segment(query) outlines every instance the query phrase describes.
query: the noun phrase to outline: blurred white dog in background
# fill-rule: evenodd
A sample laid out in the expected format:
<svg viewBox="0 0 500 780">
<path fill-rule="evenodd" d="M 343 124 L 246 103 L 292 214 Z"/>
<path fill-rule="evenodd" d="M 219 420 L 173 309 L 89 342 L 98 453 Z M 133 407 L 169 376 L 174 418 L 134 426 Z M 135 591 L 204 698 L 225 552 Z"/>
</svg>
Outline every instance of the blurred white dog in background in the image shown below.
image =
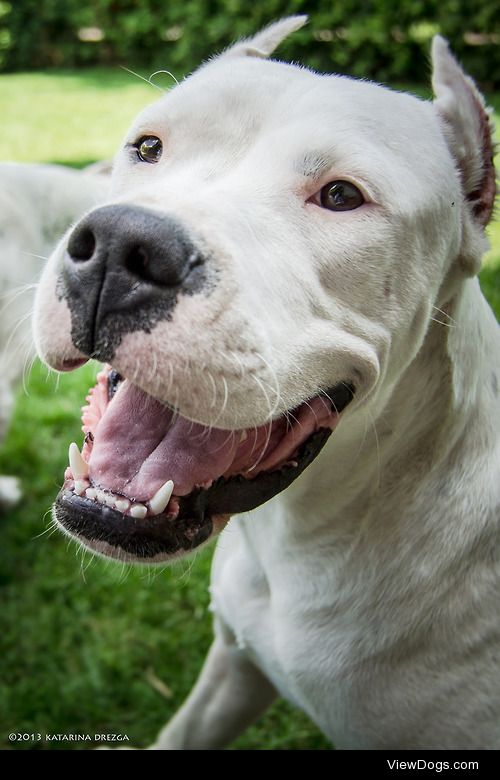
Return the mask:
<svg viewBox="0 0 500 780">
<path fill-rule="evenodd" d="M 32 342 L 30 316 L 34 288 L 42 269 L 44 258 L 49 255 L 60 235 L 89 208 L 102 198 L 107 184 L 107 176 L 99 170 L 77 171 L 60 166 L 13 163 L 0 163 L 0 444 L 4 438 L 12 410 L 14 385 L 34 353 Z M 0 475 L 0 508 L 16 502 L 20 495 L 17 479 Z"/>
</svg>

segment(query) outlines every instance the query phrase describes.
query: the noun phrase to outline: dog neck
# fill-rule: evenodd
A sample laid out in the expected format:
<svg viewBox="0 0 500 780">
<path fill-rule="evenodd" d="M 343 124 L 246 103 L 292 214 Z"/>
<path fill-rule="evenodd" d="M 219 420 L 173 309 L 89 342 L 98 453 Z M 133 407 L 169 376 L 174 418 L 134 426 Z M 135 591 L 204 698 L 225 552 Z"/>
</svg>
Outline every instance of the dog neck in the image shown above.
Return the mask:
<svg viewBox="0 0 500 780">
<path fill-rule="evenodd" d="M 500 361 L 500 341 L 494 316 L 482 295 L 477 280 L 466 280 L 454 296 L 430 322 L 423 344 L 415 358 L 391 387 L 383 388 L 373 401 L 344 419 L 317 460 L 285 494 L 284 502 L 300 524 L 306 513 L 308 530 L 313 524 L 357 525 L 371 514 L 373 520 L 391 504 L 390 499 L 393 495 L 412 497 L 414 485 L 425 484 L 426 479 L 439 479 L 439 472 L 448 473 L 458 443 L 471 440 L 477 450 L 477 440 L 483 438 L 485 447 L 492 447 L 493 432 L 491 422 L 499 416 L 499 379 L 494 368 Z"/>
</svg>

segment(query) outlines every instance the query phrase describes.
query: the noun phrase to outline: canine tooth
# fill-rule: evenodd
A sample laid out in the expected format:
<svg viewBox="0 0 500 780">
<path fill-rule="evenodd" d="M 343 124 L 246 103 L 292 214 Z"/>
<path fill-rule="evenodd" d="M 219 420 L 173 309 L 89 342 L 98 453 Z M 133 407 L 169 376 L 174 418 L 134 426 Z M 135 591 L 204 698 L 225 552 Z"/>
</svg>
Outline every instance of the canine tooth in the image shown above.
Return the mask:
<svg viewBox="0 0 500 780">
<path fill-rule="evenodd" d="M 139 503 L 131 506 L 130 510 L 130 514 L 135 518 L 141 519 L 145 518 L 147 513 L 147 509 L 145 505 Z"/>
<path fill-rule="evenodd" d="M 89 474 L 89 470 L 88 465 L 83 458 L 76 443 L 71 443 L 69 447 L 69 464 L 75 480 L 82 480 L 87 478 Z"/>
<path fill-rule="evenodd" d="M 96 499 L 97 494 L 97 490 L 94 488 L 88 488 L 85 492 L 86 497 L 92 500 Z"/>
<path fill-rule="evenodd" d="M 123 513 L 124 513 L 128 510 L 130 506 L 130 502 L 126 499 L 117 499 L 115 503 L 115 506 L 117 510 Z"/>
<path fill-rule="evenodd" d="M 172 480 L 168 480 L 158 490 L 149 502 L 150 508 L 154 515 L 159 514 L 164 511 L 168 504 L 174 488 L 174 484 Z"/>
<path fill-rule="evenodd" d="M 240 438 L 240 443 L 244 442 L 247 439 L 248 435 L 246 431 L 242 431 Z"/>
<path fill-rule="evenodd" d="M 75 480 L 74 485 L 74 489 L 75 493 L 79 496 L 82 496 L 83 494 L 89 486 L 89 482 L 86 480 Z"/>
</svg>

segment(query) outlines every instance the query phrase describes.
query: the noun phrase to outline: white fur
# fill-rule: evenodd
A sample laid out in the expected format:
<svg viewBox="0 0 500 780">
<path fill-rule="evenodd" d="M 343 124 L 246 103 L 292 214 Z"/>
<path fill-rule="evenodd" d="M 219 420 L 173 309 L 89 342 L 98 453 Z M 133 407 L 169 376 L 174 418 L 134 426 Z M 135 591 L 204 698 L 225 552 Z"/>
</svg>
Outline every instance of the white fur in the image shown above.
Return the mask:
<svg viewBox="0 0 500 780">
<path fill-rule="evenodd" d="M 323 452 L 286 492 L 251 514 L 233 519 L 220 538 L 215 557 L 211 589 L 217 620 L 217 639 L 193 693 L 153 748 L 218 748 L 242 730 L 279 693 L 303 708 L 340 749 L 500 748 L 499 499 L 500 340 L 497 324 L 473 277 L 485 245 L 482 225 L 474 223 L 467 182 L 481 164 L 476 152 L 474 108 L 447 47 L 437 43 L 434 53 L 438 106 L 364 82 L 329 76 L 243 54 L 268 53 L 280 38 L 274 26 L 267 46 L 265 33 L 208 64 L 140 116 L 127 137 L 131 143 L 146 132 L 162 137 L 165 153 L 158 165 L 132 164 L 129 151 L 118 154 L 110 201 L 138 204 L 177 216 L 212 254 L 219 281 L 213 294 L 181 299 L 170 322 L 125 337 L 112 365 L 159 398 L 178 405 L 182 413 L 199 421 L 234 428 L 256 424 L 343 380 L 354 381 L 357 393 Z M 38 295 L 38 345 L 54 364 L 70 346 L 66 306 L 55 301 L 53 288 L 62 250 L 54 254 Z M 368 203 L 355 211 L 334 214 L 309 202 L 327 181 L 347 178 L 363 190 Z M 314 182 L 299 171 L 305 160 L 312 168 L 317 155 L 330 159 L 329 168 Z M 442 74 L 446 73 L 447 107 L 443 103 Z"/>
<path fill-rule="evenodd" d="M 4 437 L 12 408 L 13 399 L 12 390 L 24 367 L 28 365 L 34 353 L 30 316 L 33 302 L 35 284 L 40 276 L 44 261 L 65 229 L 104 195 L 108 181 L 101 175 L 66 169 L 60 166 L 10 163 L 0 163 L 0 444 Z M 0 477 L 0 506 L 12 504 L 19 498 L 20 492 L 14 478 Z"/>
</svg>

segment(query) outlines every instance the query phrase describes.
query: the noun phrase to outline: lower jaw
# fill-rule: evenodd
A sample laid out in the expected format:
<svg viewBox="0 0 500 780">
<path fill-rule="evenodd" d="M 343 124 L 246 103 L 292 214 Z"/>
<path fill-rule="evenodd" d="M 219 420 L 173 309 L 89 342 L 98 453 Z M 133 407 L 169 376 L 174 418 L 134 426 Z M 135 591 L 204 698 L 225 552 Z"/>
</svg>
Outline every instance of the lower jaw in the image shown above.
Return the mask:
<svg viewBox="0 0 500 780">
<path fill-rule="evenodd" d="M 54 517 L 61 530 L 94 553 L 125 562 L 154 564 L 168 562 L 187 554 L 217 535 L 224 527 L 232 515 L 252 510 L 266 502 L 289 486 L 315 458 L 323 447 L 333 430 L 329 428 L 320 428 L 302 444 L 296 464 L 285 466 L 275 471 L 263 472 L 252 480 L 240 476 L 218 480 L 207 490 L 197 489 L 180 500 L 179 513 L 174 519 L 165 514 L 140 519 L 125 515 L 109 507 L 101 505 L 97 506 L 93 501 L 79 496 L 70 488 L 63 488 L 56 500 L 54 507 Z"/>
<path fill-rule="evenodd" d="M 148 519 L 147 523 L 128 516 L 117 519 L 115 510 L 104 507 L 99 522 L 93 517 L 86 500 L 76 496 L 71 491 L 61 491 L 53 507 L 53 517 L 61 531 L 77 541 L 93 553 L 106 558 L 111 558 L 127 563 L 159 564 L 169 562 L 184 556 L 207 542 L 221 532 L 229 520 L 231 515 L 215 515 L 201 524 L 194 520 L 172 521 L 163 516 Z"/>
</svg>

